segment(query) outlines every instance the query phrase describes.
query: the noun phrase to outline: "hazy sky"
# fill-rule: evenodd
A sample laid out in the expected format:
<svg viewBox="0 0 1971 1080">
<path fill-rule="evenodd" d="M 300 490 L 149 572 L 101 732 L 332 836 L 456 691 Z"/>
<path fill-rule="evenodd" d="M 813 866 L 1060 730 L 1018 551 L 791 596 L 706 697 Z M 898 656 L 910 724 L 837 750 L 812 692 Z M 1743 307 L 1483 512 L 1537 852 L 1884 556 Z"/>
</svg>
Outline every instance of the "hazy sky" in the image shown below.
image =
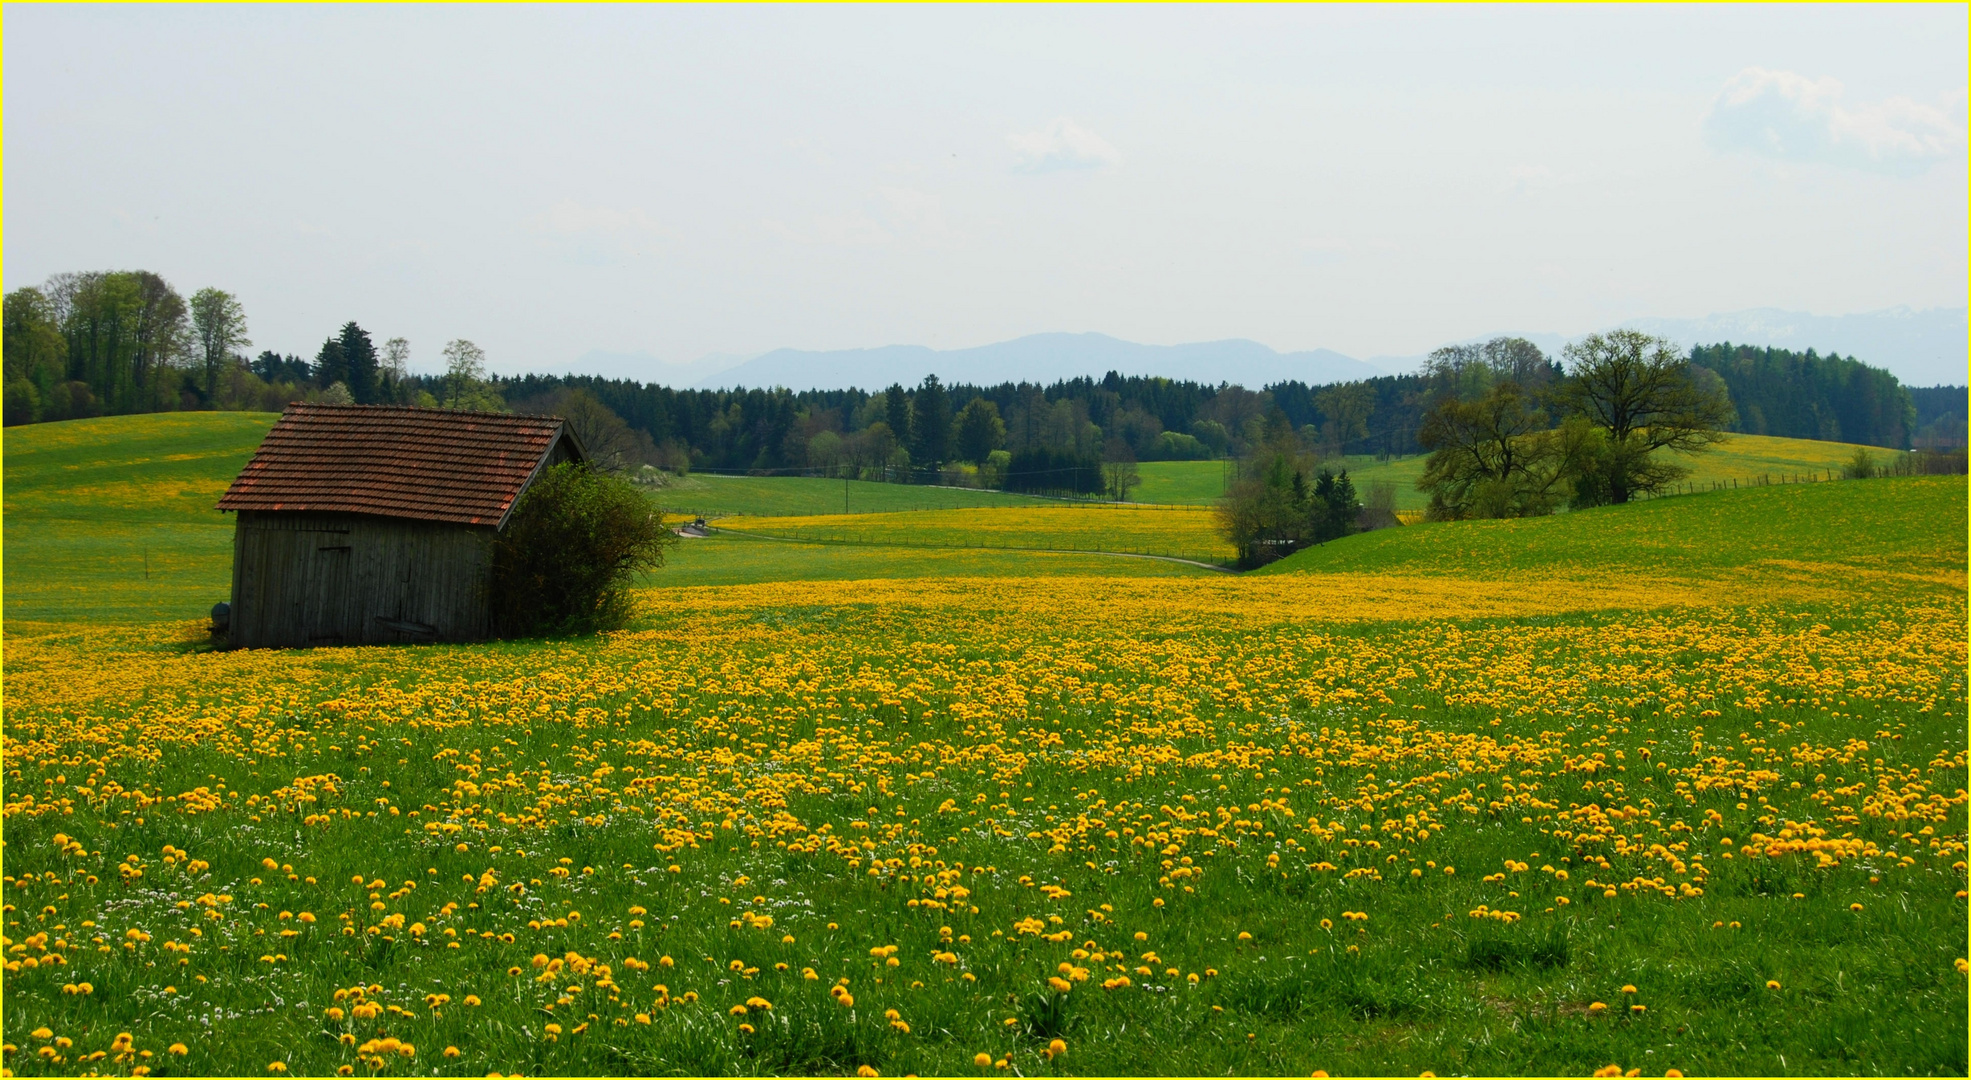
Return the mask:
<svg viewBox="0 0 1971 1080">
<path fill-rule="evenodd" d="M 734 7 L 9 7 L 4 8 L 4 283 L 9 290 L 69 269 L 151 268 L 188 293 L 213 284 L 242 297 L 256 346 L 306 354 L 351 317 L 380 337 L 408 336 L 421 369 L 450 337 L 475 339 L 498 370 L 559 370 L 593 350 L 684 361 L 706 354 L 917 343 L 952 349 L 1038 332 L 1095 330 L 1150 344 L 1247 337 L 1283 350 L 1328 347 L 1358 356 L 1412 353 L 1491 330 L 1578 332 L 1635 316 L 1684 317 L 1765 305 L 1824 314 L 1964 304 L 1966 281 L 1966 10 L 1962 5 L 1822 7 Z"/>
</svg>

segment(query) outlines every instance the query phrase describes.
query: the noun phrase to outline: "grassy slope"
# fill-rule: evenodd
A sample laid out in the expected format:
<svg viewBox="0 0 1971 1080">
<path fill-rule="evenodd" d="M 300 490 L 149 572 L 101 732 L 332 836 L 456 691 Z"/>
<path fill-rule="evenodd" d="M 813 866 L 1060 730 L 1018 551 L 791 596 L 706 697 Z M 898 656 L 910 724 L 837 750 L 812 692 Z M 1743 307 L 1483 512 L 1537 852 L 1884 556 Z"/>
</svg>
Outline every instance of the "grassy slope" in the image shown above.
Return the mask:
<svg viewBox="0 0 1971 1080">
<path fill-rule="evenodd" d="M 79 617 L 126 621 L 195 617 L 229 594 L 233 520 L 212 508 L 277 417 L 269 413 L 182 413 L 104 418 L 9 428 L 4 437 L 5 614 L 11 618 Z"/>
<path fill-rule="evenodd" d="M 1769 478 L 1775 483 L 1796 477 L 1837 475 L 1859 447 L 1854 444 L 1736 434 L 1718 449 L 1683 459 L 1693 469 L 1689 482 L 1704 490 L 1715 483 L 1747 485 Z M 1145 482 L 1132 497 L 1149 502 L 1207 502 L 1222 495 L 1229 473 L 1224 462 L 1170 462 L 1139 465 Z M 1429 501 L 1415 486 L 1426 460 L 1421 455 L 1385 461 L 1364 455 L 1342 459 L 1360 491 L 1366 492 L 1370 483 L 1380 480 L 1395 483 L 1398 509 L 1422 509 Z M 1894 452 L 1875 448 L 1866 448 L 1880 460 Z"/>
<path fill-rule="evenodd" d="M 1301 552 L 1262 572 L 1417 573 L 1480 577 L 1531 569 L 1592 574 L 1679 572 L 1714 576 L 1760 565 L 1801 564 L 1802 573 L 1890 570 L 1933 577 L 1963 574 L 1966 561 L 1966 483 L 1960 477 L 1928 477 L 1762 487 L 1655 500 L 1544 518 L 1428 524 L 1372 532 Z"/>
<path fill-rule="evenodd" d="M 1129 496 L 1134 501 L 1156 503 L 1207 504 L 1223 496 L 1232 462 L 1213 460 L 1208 461 L 1181 461 L 1140 463 L 1138 469 L 1142 482 Z"/>
<path fill-rule="evenodd" d="M 64 422 L 8 428 L 5 435 L 5 617 L 133 623 L 196 618 L 229 595 L 233 521 L 212 508 L 278 416 L 270 413 L 170 413 Z M 692 541 L 650 583 L 669 585 L 728 584 L 800 578 L 818 580 L 945 575 L 1080 574 L 1158 574 L 1194 571 L 1141 561 L 991 552 L 931 552 L 902 549 L 844 550 L 832 547 L 729 541 Z M 841 510 L 843 482 L 813 479 L 697 476 L 654 494 L 661 506 L 711 514 L 830 514 Z M 1017 506 L 1059 507 L 1059 503 L 991 492 L 851 482 L 850 505 L 857 509 L 895 511 L 928 507 Z"/>
</svg>

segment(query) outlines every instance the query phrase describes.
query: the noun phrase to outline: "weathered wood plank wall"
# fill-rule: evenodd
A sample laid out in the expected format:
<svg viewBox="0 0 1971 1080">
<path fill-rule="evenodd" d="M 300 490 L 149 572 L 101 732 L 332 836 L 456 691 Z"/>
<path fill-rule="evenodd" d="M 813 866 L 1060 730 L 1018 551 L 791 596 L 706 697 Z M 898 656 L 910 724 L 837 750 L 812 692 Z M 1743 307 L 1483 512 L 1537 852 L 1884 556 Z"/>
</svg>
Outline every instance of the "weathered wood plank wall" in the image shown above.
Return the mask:
<svg viewBox="0 0 1971 1080">
<path fill-rule="evenodd" d="M 230 644 L 236 647 L 298 647 L 440 640 L 476 640 L 489 635 L 489 607 L 485 586 L 494 529 L 353 514 L 241 511 L 236 526 Z"/>
</svg>

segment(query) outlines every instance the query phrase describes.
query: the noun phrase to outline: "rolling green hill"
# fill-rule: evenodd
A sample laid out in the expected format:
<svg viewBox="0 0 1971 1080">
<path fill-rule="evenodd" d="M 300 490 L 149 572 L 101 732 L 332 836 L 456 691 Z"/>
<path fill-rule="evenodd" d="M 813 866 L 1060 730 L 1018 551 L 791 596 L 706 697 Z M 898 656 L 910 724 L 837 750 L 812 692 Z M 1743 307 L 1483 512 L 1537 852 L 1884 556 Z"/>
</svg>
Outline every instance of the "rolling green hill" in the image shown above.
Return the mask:
<svg viewBox="0 0 1971 1080">
<path fill-rule="evenodd" d="M 233 523 L 213 507 L 278 416 L 272 413 L 169 413 L 101 418 L 9 428 L 4 437 L 4 601 L 6 618 L 47 619 L 81 618 L 125 622 L 195 618 L 229 595 Z"/>
<path fill-rule="evenodd" d="M 1484 578 L 1528 570 L 1596 575 L 1677 573 L 1713 577 L 1762 568 L 1779 568 L 1806 576 L 1888 574 L 1962 583 L 1966 562 L 1967 485 L 1963 477 L 1920 477 L 1768 486 L 1661 499 L 1540 518 L 1422 524 L 1361 534 L 1292 555 L 1260 572 L 1440 574 Z"/>
<path fill-rule="evenodd" d="M 1866 449 L 1880 461 L 1896 452 L 1846 443 L 1734 434 L 1728 442 L 1708 453 L 1688 456 L 1682 460 L 1693 469 L 1689 483 L 1706 490 L 1715 482 L 1728 485 L 1800 477 L 1837 475 L 1858 449 Z M 1138 466 L 1144 482 L 1131 497 L 1137 501 L 1206 503 L 1221 496 L 1233 473 L 1227 461 L 1146 463 Z M 1424 509 L 1429 499 L 1415 485 L 1422 474 L 1426 457 L 1419 455 L 1382 461 L 1364 454 L 1340 459 L 1333 464 L 1347 468 L 1359 491 L 1366 495 L 1373 481 L 1394 483 L 1397 509 Z"/>
</svg>

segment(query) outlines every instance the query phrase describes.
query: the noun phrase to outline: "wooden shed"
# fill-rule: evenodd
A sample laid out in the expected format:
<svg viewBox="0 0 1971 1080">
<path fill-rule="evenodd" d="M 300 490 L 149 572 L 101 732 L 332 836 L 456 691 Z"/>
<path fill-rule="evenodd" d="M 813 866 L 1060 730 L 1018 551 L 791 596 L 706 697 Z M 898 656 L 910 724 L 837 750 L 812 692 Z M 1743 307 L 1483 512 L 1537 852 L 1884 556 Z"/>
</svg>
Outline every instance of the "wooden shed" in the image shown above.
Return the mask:
<svg viewBox="0 0 1971 1080">
<path fill-rule="evenodd" d="M 561 418 L 390 406 L 291 404 L 217 506 L 237 513 L 228 641 L 232 647 L 286 647 L 480 639 L 490 631 L 488 580 L 492 540 L 532 481 L 548 466 L 586 457 L 578 441 Z"/>
</svg>

